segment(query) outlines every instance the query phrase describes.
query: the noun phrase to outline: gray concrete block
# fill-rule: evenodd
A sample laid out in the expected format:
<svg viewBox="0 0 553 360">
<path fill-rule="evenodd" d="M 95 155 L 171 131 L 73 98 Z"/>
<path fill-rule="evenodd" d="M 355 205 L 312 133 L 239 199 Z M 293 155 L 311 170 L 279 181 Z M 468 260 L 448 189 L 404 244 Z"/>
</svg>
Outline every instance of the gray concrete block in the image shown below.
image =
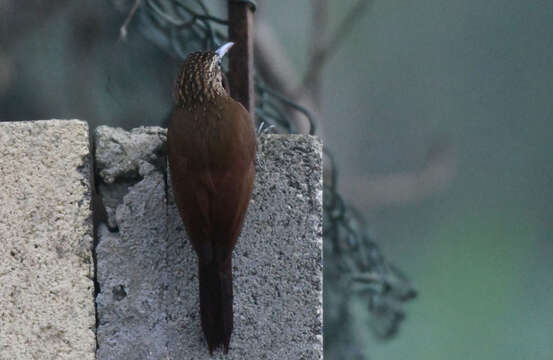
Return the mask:
<svg viewBox="0 0 553 360">
<path fill-rule="evenodd" d="M 98 344 L 97 359 L 168 359 L 166 327 L 166 312 L 163 301 L 166 274 L 172 270 L 166 267 L 167 238 L 167 216 L 164 171 L 154 166 L 158 159 L 154 154 L 160 146 L 165 145 L 165 132 L 158 128 L 141 128 L 128 132 L 103 126 L 95 130 L 96 171 L 100 176 L 99 190 L 107 209 L 109 220 L 113 224 L 111 232 L 107 226 L 99 226 L 99 241 L 96 249 L 97 259 L 97 279 L 101 290 L 97 297 L 98 325 L 97 334 Z M 152 152 L 138 153 L 143 148 L 151 148 Z"/>
<path fill-rule="evenodd" d="M 0 344 L 0 359 L 95 359 L 95 321 L 92 249 L 92 233 L 90 183 L 90 165 L 88 127 L 86 122 L 74 120 L 50 120 L 26 122 L 0 122 L 0 181 L 2 188 L 0 195 Z"/>
<path fill-rule="evenodd" d="M 197 261 L 185 233 L 173 200 L 170 185 L 166 186 L 163 156 L 165 130 L 158 128 L 140 128 L 126 134 L 120 130 L 101 127 L 96 130 L 97 159 L 111 159 L 109 152 L 128 153 L 137 148 L 153 149 L 130 160 L 135 166 L 128 166 L 125 160 L 97 162 L 97 170 L 104 181 L 100 189 L 115 187 L 115 191 L 100 191 L 112 207 L 112 226 L 101 226 L 97 250 L 98 276 L 101 291 L 97 298 L 99 321 L 97 359 L 322 359 L 322 147 L 314 137 L 266 135 L 259 139 L 256 185 L 244 227 L 233 256 L 235 325 L 228 356 L 218 353 L 210 358 L 200 326 L 198 296 Z M 116 144 L 108 145 L 116 135 Z M 102 149 L 108 154 L 97 154 Z"/>
</svg>

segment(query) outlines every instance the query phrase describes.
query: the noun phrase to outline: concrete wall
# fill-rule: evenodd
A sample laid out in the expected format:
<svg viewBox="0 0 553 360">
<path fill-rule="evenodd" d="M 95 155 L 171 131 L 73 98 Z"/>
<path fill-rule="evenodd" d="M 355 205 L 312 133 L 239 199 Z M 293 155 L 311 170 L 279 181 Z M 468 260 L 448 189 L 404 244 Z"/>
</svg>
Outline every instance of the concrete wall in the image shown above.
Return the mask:
<svg viewBox="0 0 553 360">
<path fill-rule="evenodd" d="M 106 210 L 106 218 L 97 226 L 96 269 L 99 292 L 97 296 L 97 330 L 94 321 L 91 245 L 88 139 L 86 123 L 74 121 L 50 121 L 19 123 L 0 123 L 0 181 L 7 190 L 0 194 L 0 256 L 9 260 L 0 262 L 0 359 L 93 359 L 97 340 L 96 359 L 322 359 L 322 151 L 320 143 L 314 137 L 265 135 L 259 138 L 255 189 L 241 237 L 233 255 L 235 326 L 228 356 L 218 353 L 210 357 L 200 328 L 196 257 L 192 250 L 173 202 L 165 155 L 165 130 L 160 128 L 140 128 L 128 131 L 106 127 L 96 128 L 94 141 L 97 188 Z"/>
<path fill-rule="evenodd" d="M 51 120 L 13 123 L 0 122 L 0 258 L 0 359 L 94 359 L 96 345 L 92 248 L 92 224 L 90 204 L 90 161 L 88 127 L 85 122 L 73 120 Z"/>
<path fill-rule="evenodd" d="M 107 207 L 108 219 L 100 229 L 98 249 L 98 279 L 101 291 L 98 297 L 98 353 L 100 359 L 211 359 L 200 327 L 196 257 L 191 248 L 173 200 L 164 160 L 165 130 L 160 128 L 138 128 L 130 132 L 106 127 L 98 127 L 95 138 L 97 171 L 100 175 L 99 191 Z M 322 169 L 320 144 L 313 137 L 273 136 L 260 137 L 259 143 L 255 189 L 243 230 L 233 257 L 235 300 L 235 327 L 228 356 L 218 354 L 214 358 L 239 359 L 321 359 L 322 353 Z"/>
</svg>

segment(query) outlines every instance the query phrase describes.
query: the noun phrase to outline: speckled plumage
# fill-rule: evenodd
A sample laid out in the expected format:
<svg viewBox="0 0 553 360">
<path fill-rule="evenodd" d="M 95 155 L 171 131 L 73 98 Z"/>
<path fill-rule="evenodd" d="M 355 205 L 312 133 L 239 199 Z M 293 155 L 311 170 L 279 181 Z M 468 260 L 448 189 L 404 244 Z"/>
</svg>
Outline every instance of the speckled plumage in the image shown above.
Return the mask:
<svg viewBox="0 0 553 360">
<path fill-rule="evenodd" d="M 219 56 L 214 52 L 200 52 L 189 55 L 182 67 L 176 86 L 176 103 L 170 119 L 167 138 L 169 162 L 175 200 L 199 262 L 200 308 L 202 327 L 211 353 L 216 346 L 222 345 L 227 352 L 233 325 L 232 302 L 232 251 L 240 233 L 253 188 L 255 173 L 255 161 L 256 138 L 252 120 L 244 107 L 229 96 L 223 86 Z"/>
<path fill-rule="evenodd" d="M 226 95 L 226 90 L 224 89 L 222 81 L 223 77 L 220 65 L 220 60 L 216 53 L 211 51 L 207 52 L 196 52 L 189 55 L 184 62 L 179 75 L 177 79 L 175 93 L 177 107 L 188 107 L 195 106 L 212 101 L 218 96 L 222 96 Z"/>
</svg>

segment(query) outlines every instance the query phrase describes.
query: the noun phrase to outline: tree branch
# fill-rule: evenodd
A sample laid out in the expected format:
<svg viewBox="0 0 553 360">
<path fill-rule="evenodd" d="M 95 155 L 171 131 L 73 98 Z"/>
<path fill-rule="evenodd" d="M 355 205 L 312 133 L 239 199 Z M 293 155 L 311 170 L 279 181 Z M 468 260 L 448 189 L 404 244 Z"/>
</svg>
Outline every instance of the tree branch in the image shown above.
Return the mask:
<svg viewBox="0 0 553 360">
<path fill-rule="evenodd" d="M 317 47 L 317 51 L 312 53 L 307 72 L 304 77 L 301 85 L 295 93 L 299 94 L 313 87 L 313 83 L 319 79 L 322 69 L 328 61 L 337 51 L 340 46 L 353 29 L 356 23 L 360 20 L 370 4 L 372 4 L 373 0 L 359 0 L 349 11 L 342 21 L 333 35 L 324 46 Z"/>
<path fill-rule="evenodd" d="M 135 0 L 124 22 L 120 28 L 120 39 L 125 40 L 126 40 L 127 34 L 127 28 L 134 15 L 140 4 L 141 0 Z"/>
<path fill-rule="evenodd" d="M 456 173 L 456 157 L 454 152 L 448 144 L 435 144 L 429 151 L 426 164 L 422 169 L 410 172 L 406 171 L 385 175 L 368 176 L 366 175 L 353 178 L 348 182 L 348 188 L 344 192 L 349 201 L 361 210 L 365 210 L 414 202 L 419 201 L 445 189 L 452 181 Z"/>
<path fill-rule="evenodd" d="M 267 83 L 271 84 L 275 90 L 307 108 L 314 110 L 312 112 L 316 119 L 320 117 L 315 110 L 316 106 L 311 96 L 307 92 L 298 95 L 294 95 L 294 89 L 297 84 L 299 76 L 296 70 L 270 26 L 259 16 L 256 20 L 256 27 L 254 43 L 257 70 Z M 303 134 L 309 134 L 310 127 L 308 119 L 296 111 L 291 113 L 291 120 L 292 124 L 298 133 Z"/>
<path fill-rule="evenodd" d="M 312 6 L 311 38 L 308 56 L 309 62 L 312 63 L 317 56 L 322 52 L 327 42 L 328 20 L 328 0 L 311 0 Z M 305 91 L 310 93 L 319 109 L 321 104 L 322 86 L 321 72 L 320 71 L 312 75 L 311 81 L 305 87 Z"/>
</svg>

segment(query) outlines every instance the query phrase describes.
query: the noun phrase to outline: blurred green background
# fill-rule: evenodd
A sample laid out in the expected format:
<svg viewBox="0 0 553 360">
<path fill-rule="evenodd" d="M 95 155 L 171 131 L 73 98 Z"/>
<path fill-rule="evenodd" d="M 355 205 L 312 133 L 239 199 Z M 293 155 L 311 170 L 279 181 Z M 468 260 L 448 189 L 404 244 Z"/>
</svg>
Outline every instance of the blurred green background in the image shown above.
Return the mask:
<svg viewBox="0 0 553 360">
<path fill-rule="evenodd" d="M 397 338 L 383 344 L 363 334 L 364 304 L 359 305 L 360 337 L 367 337 L 366 349 L 373 359 L 553 359 L 553 2 L 514 0 L 414 1 L 376 0 L 356 26 L 351 35 L 325 69 L 323 93 L 324 142 L 334 150 L 341 172 L 341 188 L 346 197 L 366 213 L 372 231 L 387 257 L 405 271 L 419 291 L 419 297 L 407 306 L 408 316 Z M 433 192 L 420 190 L 423 194 L 376 204 L 364 199 L 363 186 L 351 186 L 361 179 L 370 182 L 383 176 L 413 172 L 418 177 L 435 143 L 449 148 L 452 175 Z M 277 29 L 300 72 L 305 70 L 305 50 L 308 39 L 305 17 L 309 11 L 310 1 L 265 2 L 263 13 Z M 329 22 L 337 24 L 354 1 L 330 1 Z"/>
<path fill-rule="evenodd" d="M 357 303 L 356 336 L 371 359 L 514 359 L 553 360 L 553 1 L 491 0 L 439 1 L 374 0 L 321 72 L 320 135 L 338 160 L 342 195 L 365 214 L 373 235 L 388 258 L 407 274 L 419 292 L 419 297 L 407 305 L 407 317 L 397 337 L 388 342 L 376 341 L 367 328 L 366 304 Z M 5 1 L 0 4 L 0 121 L 75 117 L 88 120 L 92 125 L 109 124 L 127 127 L 160 124 L 170 110 L 172 85 L 179 60 L 148 41 L 130 25 L 128 41 L 119 40 L 119 28 L 125 17 L 126 1 L 55 1 L 50 3 Z M 313 1 L 301 0 L 259 1 L 257 19 L 271 26 L 299 77 L 307 71 Z M 329 1 L 328 32 L 332 33 L 355 1 Z"/>
</svg>

